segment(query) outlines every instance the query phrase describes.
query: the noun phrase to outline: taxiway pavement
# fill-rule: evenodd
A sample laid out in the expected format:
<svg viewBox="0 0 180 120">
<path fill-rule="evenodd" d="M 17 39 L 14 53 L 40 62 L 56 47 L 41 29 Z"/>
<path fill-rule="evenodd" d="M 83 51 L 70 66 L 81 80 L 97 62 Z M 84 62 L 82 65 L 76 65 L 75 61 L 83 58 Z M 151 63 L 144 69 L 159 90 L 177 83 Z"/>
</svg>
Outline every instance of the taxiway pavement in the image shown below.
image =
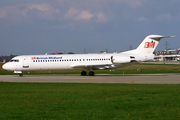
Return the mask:
<svg viewBox="0 0 180 120">
<path fill-rule="evenodd" d="M 17 76 L 19 75 L 0 75 L 0 81 L 3 82 L 31 82 L 48 83 L 114 83 L 129 84 L 133 83 L 134 84 L 180 84 L 180 74 L 135 74 L 117 75 L 107 75 L 103 74 L 105 75 L 86 76 L 74 75 L 25 75 L 22 77 Z"/>
</svg>

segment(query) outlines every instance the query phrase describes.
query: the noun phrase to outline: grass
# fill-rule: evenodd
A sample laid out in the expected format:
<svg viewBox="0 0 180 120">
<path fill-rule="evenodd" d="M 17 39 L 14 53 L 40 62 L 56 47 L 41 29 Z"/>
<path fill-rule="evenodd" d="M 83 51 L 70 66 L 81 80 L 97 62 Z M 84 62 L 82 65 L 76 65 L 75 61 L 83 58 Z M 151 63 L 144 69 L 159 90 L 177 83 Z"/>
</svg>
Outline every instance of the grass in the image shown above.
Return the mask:
<svg viewBox="0 0 180 120">
<path fill-rule="evenodd" d="M 0 119 L 57 119 L 96 119 L 115 119 L 133 119 L 137 120 L 146 119 L 180 119 L 180 92 L 179 85 L 141 85 L 135 84 L 131 85 L 123 84 L 95 84 L 53 83 L 12 83 L 0 82 Z M 124 73 L 129 74 L 136 74 L 159 73 L 180 73 L 180 65 L 164 65 L 142 64 L 133 65 L 117 69 L 115 71 L 103 70 L 98 70 L 94 72 L 97 74 L 120 74 Z M 50 71 L 25 72 L 24 74 L 78 74 L 82 71 L 73 70 L 71 71 Z M 0 68 L 0 75 L 10 74 L 14 73 L 11 71 L 6 71 Z M 140 72 L 137 72 L 137 69 L 140 69 Z"/>
<path fill-rule="evenodd" d="M 166 65 L 160 64 L 135 64 L 133 65 L 128 66 L 121 68 L 119 68 L 114 71 L 106 70 L 98 70 L 94 71 L 96 75 L 97 74 L 120 74 L 124 73 L 129 74 L 150 74 L 167 73 L 180 73 L 180 65 L 174 65 L 164 64 Z M 64 70 L 60 71 L 37 71 L 27 72 L 23 72 L 23 74 L 79 74 L 82 72 L 79 70 Z M 11 71 L 7 71 L 2 69 L 2 67 L 0 67 L 0 75 L 15 74 Z M 137 69 L 140 69 L 140 72 L 137 71 Z M 2 66 L 2 63 L 0 63 L 0 66 Z"/>
<path fill-rule="evenodd" d="M 123 84 L 94 84 L 54 83 L 6 83 L 2 82 L 0 85 L 0 119 L 19 119 L 17 120 L 26 119 L 74 119 L 93 119 L 97 120 L 102 119 L 108 119 L 112 120 L 121 119 L 133 119 L 137 120 L 146 119 L 180 119 L 180 92 L 179 85 L 139 85 L 135 84 L 131 85 Z"/>
</svg>

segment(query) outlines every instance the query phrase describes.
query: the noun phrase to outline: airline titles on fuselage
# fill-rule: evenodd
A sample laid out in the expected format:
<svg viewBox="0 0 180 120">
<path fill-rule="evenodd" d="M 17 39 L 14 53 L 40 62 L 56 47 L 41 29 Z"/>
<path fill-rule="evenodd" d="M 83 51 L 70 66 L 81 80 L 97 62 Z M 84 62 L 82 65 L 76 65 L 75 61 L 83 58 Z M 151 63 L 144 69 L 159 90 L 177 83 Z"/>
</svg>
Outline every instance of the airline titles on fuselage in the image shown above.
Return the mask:
<svg viewBox="0 0 180 120">
<path fill-rule="evenodd" d="M 62 57 L 33 57 L 30 59 L 34 60 L 45 59 L 62 59 Z"/>
<path fill-rule="evenodd" d="M 86 61 L 84 60 L 89 61 L 108 61 L 111 59 L 109 58 L 101 58 L 91 59 L 93 58 L 89 59 L 63 59 L 63 57 L 31 57 L 31 60 L 34 62 L 50 62 L 65 61 Z"/>
</svg>

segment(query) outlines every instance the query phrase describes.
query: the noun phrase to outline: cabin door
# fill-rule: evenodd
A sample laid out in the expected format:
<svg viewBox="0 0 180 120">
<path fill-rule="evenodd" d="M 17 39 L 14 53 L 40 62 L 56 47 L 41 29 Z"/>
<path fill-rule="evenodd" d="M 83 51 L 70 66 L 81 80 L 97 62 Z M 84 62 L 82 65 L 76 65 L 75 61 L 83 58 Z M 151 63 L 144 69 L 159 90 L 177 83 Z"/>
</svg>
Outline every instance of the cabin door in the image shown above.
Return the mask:
<svg viewBox="0 0 180 120">
<path fill-rule="evenodd" d="M 29 62 L 27 57 L 23 57 L 23 68 L 29 68 Z"/>
</svg>

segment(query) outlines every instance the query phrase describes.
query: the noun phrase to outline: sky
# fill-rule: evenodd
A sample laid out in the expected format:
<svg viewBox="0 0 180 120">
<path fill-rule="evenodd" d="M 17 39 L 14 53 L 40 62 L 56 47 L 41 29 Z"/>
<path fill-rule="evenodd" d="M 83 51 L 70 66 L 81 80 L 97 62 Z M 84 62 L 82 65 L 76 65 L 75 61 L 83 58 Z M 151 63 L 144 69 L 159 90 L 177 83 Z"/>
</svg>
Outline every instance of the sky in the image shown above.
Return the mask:
<svg viewBox="0 0 180 120">
<path fill-rule="evenodd" d="M 70 52 L 79 53 L 93 53 L 101 51 L 114 52 L 120 52 L 128 50 L 131 48 L 135 49 L 147 35 L 155 34 L 167 36 L 171 35 L 175 35 L 175 38 L 166 38 L 161 40 L 160 43 L 156 49 L 156 51 L 163 51 L 166 47 L 166 42 L 169 49 L 176 49 L 180 48 L 180 42 L 179 38 L 180 30 L 180 0 L 0 0 L 0 55 L 23 55 L 42 54 L 60 52 L 66 53 Z"/>
</svg>

